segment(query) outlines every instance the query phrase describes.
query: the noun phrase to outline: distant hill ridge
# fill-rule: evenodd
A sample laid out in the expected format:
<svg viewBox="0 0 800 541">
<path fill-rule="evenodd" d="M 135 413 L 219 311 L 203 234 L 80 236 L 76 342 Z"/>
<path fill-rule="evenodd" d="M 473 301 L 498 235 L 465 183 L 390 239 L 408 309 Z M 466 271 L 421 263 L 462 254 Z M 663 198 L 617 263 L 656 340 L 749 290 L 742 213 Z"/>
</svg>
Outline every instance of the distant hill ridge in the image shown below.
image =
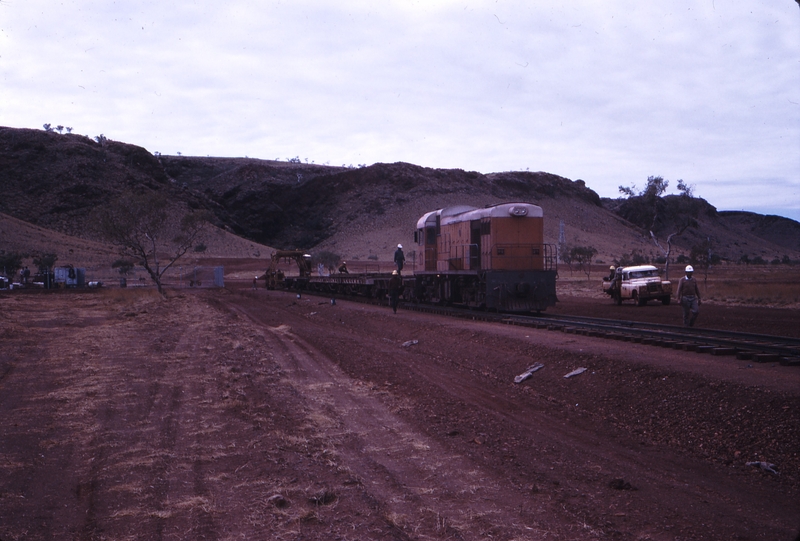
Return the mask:
<svg viewBox="0 0 800 541">
<path fill-rule="evenodd" d="M 429 210 L 455 204 L 479 206 L 514 200 L 533 202 L 545 208 L 547 242 L 558 243 L 561 222 L 568 245 L 595 246 L 600 260 L 609 261 L 635 251 L 653 258 L 661 254 L 642 229 L 623 219 L 622 201 L 602 199 L 583 182 L 544 172 L 505 172 L 485 174 L 457 169 L 430 169 L 407 163 L 377 164 L 359 168 L 241 158 L 221 158 L 153 155 L 142 147 L 113 141 L 96 142 L 84 136 L 26 129 L 0 128 L 0 212 L 41 227 L 89 240 L 100 240 L 92 222 L 92 211 L 128 190 L 151 190 L 167 192 L 177 212 L 199 207 L 213 211 L 217 226 L 254 243 L 281 248 L 332 250 L 348 258 L 389 257 L 396 242 L 409 242 L 416 218 Z M 789 219 L 742 212 L 720 212 L 700 198 L 702 209 L 696 225 L 675 241 L 677 253 L 687 252 L 696 243 L 711 237 L 716 251 L 722 258 L 736 261 L 743 255 L 768 259 L 787 255 L 793 259 L 800 257 L 800 224 Z"/>
</svg>

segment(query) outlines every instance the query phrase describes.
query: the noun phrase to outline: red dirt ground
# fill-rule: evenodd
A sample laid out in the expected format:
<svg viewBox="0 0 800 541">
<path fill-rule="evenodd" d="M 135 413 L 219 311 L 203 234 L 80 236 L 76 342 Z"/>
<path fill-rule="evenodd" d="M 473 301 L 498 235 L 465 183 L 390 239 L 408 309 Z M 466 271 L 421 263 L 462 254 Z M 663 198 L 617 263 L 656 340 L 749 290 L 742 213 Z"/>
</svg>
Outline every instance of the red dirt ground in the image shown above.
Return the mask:
<svg viewBox="0 0 800 541">
<path fill-rule="evenodd" d="M 402 310 L 396 316 L 387 308 L 269 291 L 233 285 L 224 290 L 170 291 L 164 300 L 149 289 L 0 295 L 0 539 L 308 539 L 793 540 L 800 525 L 800 369 L 505 325 L 449 319 Z M 787 334 L 800 328 L 800 312 L 703 305 L 700 322 L 705 326 Z M 553 312 L 679 321 L 679 306 L 616 307 L 606 300 L 565 298 Z M 545 367 L 518 386 L 512 379 L 537 361 Z M 772 462 L 779 475 L 745 464 L 752 461 Z M 589 370 L 571 379 L 562 377 L 579 366 Z"/>
</svg>

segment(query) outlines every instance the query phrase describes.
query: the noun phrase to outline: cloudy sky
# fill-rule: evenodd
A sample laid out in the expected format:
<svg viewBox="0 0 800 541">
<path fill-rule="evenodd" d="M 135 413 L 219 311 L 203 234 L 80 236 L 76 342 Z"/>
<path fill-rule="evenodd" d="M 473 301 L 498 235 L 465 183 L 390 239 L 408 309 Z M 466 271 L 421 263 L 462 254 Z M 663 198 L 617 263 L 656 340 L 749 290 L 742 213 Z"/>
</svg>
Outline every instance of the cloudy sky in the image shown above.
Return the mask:
<svg viewBox="0 0 800 541">
<path fill-rule="evenodd" d="M 293 158 L 334 165 L 405 161 L 424 166 L 490 172 L 516 170 L 544 171 L 583 181 L 602 196 L 617 197 L 619 185 L 643 187 L 649 175 L 663 175 L 674 189 L 681 178 L 719 210 L 741 209 L 800 218 L 800 7 L 795 0 L 573 0 L 459 0 L 326 0 L 0 0 L 0 125 L 33 128 L 59 124 L 91 137 L 99 134 L 167 154 Z"/>
</svg>

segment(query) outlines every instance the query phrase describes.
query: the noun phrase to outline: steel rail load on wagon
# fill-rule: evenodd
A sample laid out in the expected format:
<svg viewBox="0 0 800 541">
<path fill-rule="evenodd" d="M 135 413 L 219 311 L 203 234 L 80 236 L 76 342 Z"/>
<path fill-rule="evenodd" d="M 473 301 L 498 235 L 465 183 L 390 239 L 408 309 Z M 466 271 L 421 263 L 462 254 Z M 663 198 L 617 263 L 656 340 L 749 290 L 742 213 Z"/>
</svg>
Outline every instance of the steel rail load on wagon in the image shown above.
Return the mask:
<svg viewBox="0 0 800 541">
<path fill-rule="evenodd" d="M 526 203 L 507 203 L 483 208 L 456 206 L 436 210 L 425 214 L 417 221 L 412 252 L 406 259 L 415 262 L 411 275 L 403 275 L 403 288 L 401 296 L 404 301 L 461 306 L 509 312 L 541 311 L 556 304 L 556 251 L 553 244 L 545 244 L 542 207 Z M 389 273 L 337 274 L 327 276 L 310 276 L 286 277 L 282 284 L 285 288 L 329 293 L 354 294 L 383 299 L 388 292 Z"/>
</svg>

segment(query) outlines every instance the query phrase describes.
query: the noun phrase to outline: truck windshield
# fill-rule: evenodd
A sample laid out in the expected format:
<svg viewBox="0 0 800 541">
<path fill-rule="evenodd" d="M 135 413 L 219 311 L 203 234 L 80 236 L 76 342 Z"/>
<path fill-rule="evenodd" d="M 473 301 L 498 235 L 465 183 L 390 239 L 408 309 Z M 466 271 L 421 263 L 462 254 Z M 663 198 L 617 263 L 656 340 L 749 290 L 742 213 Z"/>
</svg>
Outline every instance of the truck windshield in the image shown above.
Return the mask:
<svg viewBox="0 0 800 541">
<path fill-rule="evenodd" d="M 657 277 L 659 273 L 655 270 L 646 270 L 644 271 L 637 271 L 631 272 L 631 278 L 635 279 L 636 278 Z"/>
</svg>

